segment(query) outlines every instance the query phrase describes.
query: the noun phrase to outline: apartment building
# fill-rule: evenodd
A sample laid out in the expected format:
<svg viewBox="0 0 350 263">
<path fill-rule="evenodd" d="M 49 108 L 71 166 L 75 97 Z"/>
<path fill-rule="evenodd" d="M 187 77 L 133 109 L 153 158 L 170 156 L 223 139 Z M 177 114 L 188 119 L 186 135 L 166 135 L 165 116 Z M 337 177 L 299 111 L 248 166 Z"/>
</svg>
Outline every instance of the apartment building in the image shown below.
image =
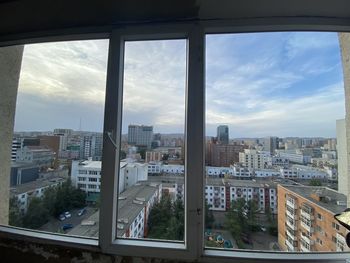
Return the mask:
<svg viewBox="0 0 350 263">
<path fill-rule="evenodd" d="M 38 179 L 38 180 L 26 183 L 10 188 L 10 196 L 16 198 L 17 201 L 19 206 L 20 211 L 24 214 L 26 213 L 31 199 L 35 197 L 40 198 L 44 195 L 45 191 L 51 187 L 55 187 L 62 184 L 62 183 L 66 181 L 66 179 L 61 177 L 55 177 L 57 178 L 43 179 Z"/>
<path fill-rule="evenodd" d="M 280 247 L 286 251 L 298 251 L 302 252 L 319 251 L 348 251 L 345 238 L 348 231 L 334 219 L 334 215 L 340 213 L 346 209 L 346 196 L 334 190 L 324 187 L 297 186 L 287 185 L 278 185 L 278 242 Z"/>
<path fill-rule="evenodd" d="M 118 209 L 117 230 L 117 237 L 142 238 L 147 237 L 147 227 L 149 214 L 154 204 L 160 201 L 162 194 L 162 184 L 150 183 L 146 182 L 140 184 L 134 185 L 119 195 L 118 200 Z M 69 233 L 71 235 L 92 237 L 97 238 L 99 235 L 99 223 L 100 219 L 99 215 L 99 210 L 84 221 L 91 222 L 93 223 L 89 225 L 80 224 L 73 228 Z"/>
<path fill-rule="evenodd" d="M 153 138 L 153 126 L 135 125 L 129 125 L 128 128 L 128 144 L 138 146 L 142 146 L 148 148 L 146 149 L 150 149 Z"/>
<path fill-rule="evenodd" d="M 268 156 L 264 153 L 262 153 L 256 150 L 249 149 L 245 149 L 244 152 L 240 152 L 239 155 L 239 162 L 245 167 L 253 169 L 263 169 L 265 168 L 267 164 L 265 161 L 265 156 Z"/>
<path fill-rule="evenodd" d="M 88 194 L 95 194 L 100 192 L 101 180 L 101 161 L 93 161 L 91 159 L 84 161 L 72 161 L 72 170 L 71 175 L 72 185 L 84 191 Z M 119 192 L 122 192 L 126 189 L 134 185 L 140 181 L 146 181 L 148 176 L 148 171 L 147 164 L 141 163 L 134 163 L 120 162 L 119 179 Z"/>
</svg>

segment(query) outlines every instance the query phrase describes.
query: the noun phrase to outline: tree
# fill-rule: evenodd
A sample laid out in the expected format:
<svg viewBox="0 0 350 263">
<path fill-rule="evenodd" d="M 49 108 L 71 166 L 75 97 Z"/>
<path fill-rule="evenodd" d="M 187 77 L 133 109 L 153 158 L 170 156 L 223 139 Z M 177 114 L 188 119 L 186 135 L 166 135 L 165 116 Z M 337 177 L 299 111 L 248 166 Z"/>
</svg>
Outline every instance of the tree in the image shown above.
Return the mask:
<svg viewBox="0 0 350 263">
<path fill-rule="evenodd" d="M 205 226 L 208 230 L 209 229 L 213 228 L 213 223 L 214 225 L 215 219 L 213 213 L 213 211 L 209 209 L 209 207 L 207 201 L 205 203 Z"/>
<path fill-rule="evenodd" d="M 311 179 L 309 183 L 310 186 L 322 186 L 322 182 L 320 180 L 316 179 Z"/>
<path fill-rule="evenodd" d="M 15 197 L 11 197 L 9 203 L 9 225 L 18 227 L 22 227 L 23 225 L 23 220 L 22 215 L 19 208 L 18 203 L 18 199 Z"/>
<path fill-rule="evenodd" d="M 48 222 L 49 216 L 49 212 L 45 207 L 43 203 L 42 199 L 41 199 L 37 197 L 33 197 L 30 201 L 27 212 L 23 218 L 23 226 L 27 228 L 36 229 Z"/>
<path fill-rule="evenodd" d="M 256 202 L 257 201 L 250 199 L 247 203 L 247 222 L 248 226 L 250 229 L 252 231 L 256 229 L 257 229 L 257 213 L 259 208 Z M 260 227 L 259 228 L 260 230 Z"/>
<path fill-rule="evenodd" d="M 148 236 L 150 238 L 160 239 L 175 240 L 183 240 L 184 236 L 184 209 L 182 201 L 178 200 L 172 203 L 170 197 L 166 196 L 163 196 L 160 201 L 160 202 L 155 204 L 151 210 L 148 221 L 148 229 L 149 227 Z"/>
<path fill-rule="evenodd" d="M 230 209 L 226 215 L 225 226 L 231 233 L 232 235 L 235 239 L 238 244 L 241 239 L 241 234 L 247 230 L 247 219 L 245 209 L 245 199 L 241 198 L 240 198 L 235 201 L 233 201 L 232 200 Z"/>
<path fill-rule="evenodd" d="M 123 150 L 121 150 L 120 153 L 120 160 L 121 160 L 125 159 L 127 155 L 125 151 Z"/>
</svg>

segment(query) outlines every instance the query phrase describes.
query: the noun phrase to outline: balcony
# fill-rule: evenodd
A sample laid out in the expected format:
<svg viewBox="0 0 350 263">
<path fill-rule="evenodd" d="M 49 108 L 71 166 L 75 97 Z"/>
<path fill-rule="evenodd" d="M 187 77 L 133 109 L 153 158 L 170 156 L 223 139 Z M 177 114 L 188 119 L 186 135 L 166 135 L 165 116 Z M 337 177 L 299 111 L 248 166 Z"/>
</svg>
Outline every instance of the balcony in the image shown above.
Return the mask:
<svg viewBox="0 0 350 263">
<path fill-rule="evenodd" d="M 288 249 L 288 251 L 296 251 L 296 246 L 294 246 L 294 244 L 286 239 L 285 242 L 286 245 Z"/>
<path fill-rule="evenodd" d="M 296 214 L 291 213 L 289 210 L 286 210 L 286 215 L 295 220 L 297 219 L 297 218 Z"/>
<path fill-rule="evenodd" d="M 301 239 L 304 240 L 308 245 L 309 243 L 310 248 L 314 243 L 314 241 L 310 239 L 310 237 L 306 235 L 301 234 Z"/>
<path fill-rule="evenodd" d="M 294 241 L 297 241 L 297 238 L 295 234 L 296 234 L 296 231 L 290 230 L 287 228 L 286 231 L 286 235 L 291 239 Z"/>
<path fill-rule="evenodd" d="M 295 203 L 294 199 L 287 199 L 286 203 L 288 207 L 293 208 L 291 209 L 296 209 L 297 207 Z"/>
<path fill-rule="evenodd" d="M 286 224 L 286 225 L 291 229 L 295 231 L 296 229 L 297 231 L 297 226 L 294 222 L 294 224 L 292 223 L 288 220 L 287 219 Z"/>
<path fill-rule="evenodd" d="M 304 207 L 303 207 L 300 212 L 300 215 L 304 217 L 309 220 L 314 220 L 313 211 L 313 210 L 304 209 Z"/>
<path fill-rule="evenodd" d="M 305 223 L 302 221 L 300 221 L 301 226 L 306 230 L 311 233 L 315 232 L 314 231 L 314 229 L 310 226 L 309 226 Z"/>
<path fill-rule="evenodd" d="M 310 249 L 308 248 L 301 242 L 300 245 L 300 251 L 303 252 L 310 252 Z"/>
</svg>

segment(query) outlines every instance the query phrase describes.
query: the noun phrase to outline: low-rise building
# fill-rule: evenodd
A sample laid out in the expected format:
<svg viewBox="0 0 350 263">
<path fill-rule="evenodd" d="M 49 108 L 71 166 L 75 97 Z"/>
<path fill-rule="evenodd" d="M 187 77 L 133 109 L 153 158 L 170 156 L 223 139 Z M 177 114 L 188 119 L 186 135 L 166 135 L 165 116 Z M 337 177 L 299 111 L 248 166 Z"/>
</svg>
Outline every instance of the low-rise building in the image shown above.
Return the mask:
<svg viewBox="0 0 350 263">
<path fill-rule="evenodd" d="M 11 198 L 16 198 L 18 202 L 18 204 L 20 211 L 24 214 L 26 213 L 31 199 L 34 197 L 41 198 L 44 194 L 45 191 L 51 187 L 54 187 L 60 185 L 67 180 L 65 179 L 67 178 L 57 177 L 56 178 L 44 179 L 38 179 L 38 180 L 26 183 L 10 188 L 10 194 Z"/>
<path fill-rule="evenodd" d="M 83 161 L 72 161 L 72 170 L 71 175 L 72 185 L 84 191 L 89 195 L 91 194 L 94 195 L 100 192 L 101 176 L 101 161 L 93 161 L 91 159 Z M 148 165 L 144 163 L 135 163 L 120 162 L 119 179 L 119 193 L 141 181 L 147 181 L 148 173 Z"/>
<path fill-rule="evenodd" d="M 128 238 L 142 238 L 147 237 L 147 230 L 149 214 L 154 204 L 160 201 L 162 194 L 162 184 L 158 184 L 145 182 L 143 183 L 134 185 L 127 189 L 119 195 L 118 202 L 117 236 L 119 237 Z M 99 211 L 83 221 L 90 223 L 86 224 L 83 223 L 73 228 L 68 234 L 72 235 L 94 237 L 98 238 L 99 232 Z"/>
</svg>

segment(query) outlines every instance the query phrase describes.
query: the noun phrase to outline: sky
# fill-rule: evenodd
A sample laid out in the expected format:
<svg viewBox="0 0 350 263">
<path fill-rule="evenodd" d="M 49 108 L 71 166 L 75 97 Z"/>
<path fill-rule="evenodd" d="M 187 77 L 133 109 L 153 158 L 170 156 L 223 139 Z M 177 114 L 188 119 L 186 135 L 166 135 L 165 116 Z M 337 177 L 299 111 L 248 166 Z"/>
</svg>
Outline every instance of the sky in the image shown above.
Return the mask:
<svg viewBox="0 0 350 263">
<path fill-rule="evenodd" d="M 336 137 L 335 121 L 345 117 L 343 80 L 338 39 L 336 33 L 290 32 L 281 33 L 258 33 L 211 35 L 206 36 L 206 135 L 216 136 L 216 126 L 223 124 L 229 125 L 230 138 L 275 136 L 324 137 Z M 108 45 L 108 40 L 89 40 L 25 45 L 18 94 L 15 124 L 15 131 L 45 131 L 57 128 L 71 128 L 75 130 L 102 131 L 105 94 Z M 183 133 L 185 118 L 186 54 L 186 40 L 168 40 L 166 41 L 148 41 L 126 42 L 124 68 L 123 115 L 123 133 L 127 133 L 128 124 L 154 125 L 154 132 L 167 133 Z"/>
</svg>

